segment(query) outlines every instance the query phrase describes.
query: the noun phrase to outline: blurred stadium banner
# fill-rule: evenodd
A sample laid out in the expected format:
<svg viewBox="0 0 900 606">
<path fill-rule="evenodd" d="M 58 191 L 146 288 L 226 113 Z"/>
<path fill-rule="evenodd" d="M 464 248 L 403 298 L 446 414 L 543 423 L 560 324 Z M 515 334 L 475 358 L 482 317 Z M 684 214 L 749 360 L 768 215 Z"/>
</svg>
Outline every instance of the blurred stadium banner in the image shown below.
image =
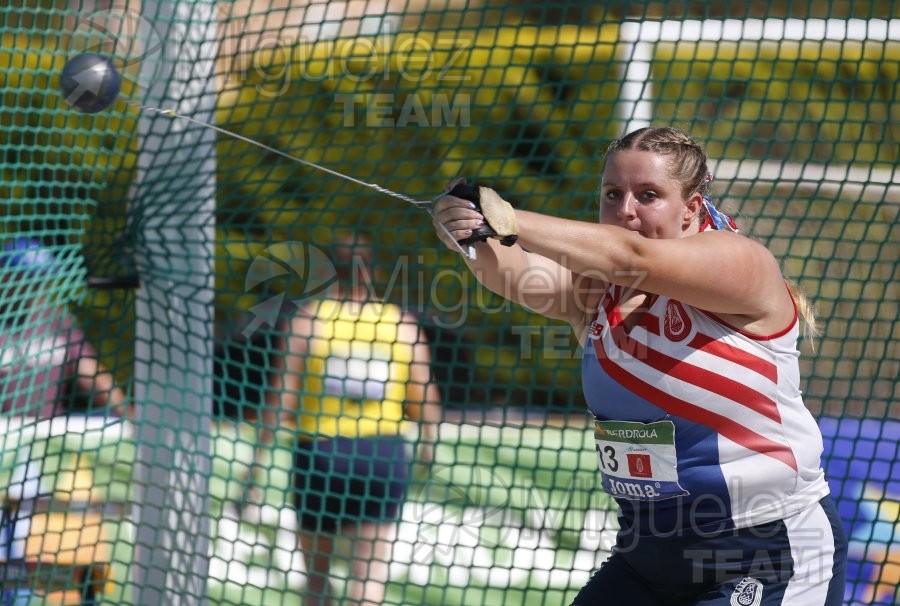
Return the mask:
<svg viewBox="0 0 900 606">
<path fill-rule="evenodd" d="M 824 467 L 849 538 L 849 560 L 846 596 L 850 606 L 868 604 L 889 605 L 898 604 L 898 587 L 900 583 L 900 420 L 848 419 L 825 417 L 819 420 L 825 443 Z"/>
</svg>

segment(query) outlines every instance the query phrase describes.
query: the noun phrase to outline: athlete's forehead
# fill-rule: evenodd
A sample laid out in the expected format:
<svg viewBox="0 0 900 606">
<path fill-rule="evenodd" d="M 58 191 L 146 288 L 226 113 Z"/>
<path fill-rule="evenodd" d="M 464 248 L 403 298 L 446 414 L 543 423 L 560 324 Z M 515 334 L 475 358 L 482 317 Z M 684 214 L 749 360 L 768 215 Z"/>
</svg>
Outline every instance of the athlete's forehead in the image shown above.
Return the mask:
<svg viewBox="0 0 900 606">
<path fill-rule="evenodd" d="M 601 177 L 601 187 L 671 187 L 675 180 L 671 177 L 667 159 L 653 152 L 637 150 L 620 150 L 607 157 Z"/>
</svg>

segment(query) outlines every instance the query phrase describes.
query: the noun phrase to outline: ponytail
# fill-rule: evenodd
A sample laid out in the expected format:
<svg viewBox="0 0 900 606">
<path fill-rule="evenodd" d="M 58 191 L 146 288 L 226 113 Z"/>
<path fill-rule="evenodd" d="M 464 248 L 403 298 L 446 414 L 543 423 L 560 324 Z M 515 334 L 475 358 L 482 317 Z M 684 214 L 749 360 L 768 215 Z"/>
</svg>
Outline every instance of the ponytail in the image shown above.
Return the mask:
<svg viewBox="0 0 900 606">
<path fill-rule="evenodd" d="M 795 281 L 789 278 L 785 278 L 788 289 L 795 302 L 802 324 L 801 330 L 804 338 L 815 352 L 815 341 L 821 334 L 817 321 L 814 305 Z"/>
</svg>

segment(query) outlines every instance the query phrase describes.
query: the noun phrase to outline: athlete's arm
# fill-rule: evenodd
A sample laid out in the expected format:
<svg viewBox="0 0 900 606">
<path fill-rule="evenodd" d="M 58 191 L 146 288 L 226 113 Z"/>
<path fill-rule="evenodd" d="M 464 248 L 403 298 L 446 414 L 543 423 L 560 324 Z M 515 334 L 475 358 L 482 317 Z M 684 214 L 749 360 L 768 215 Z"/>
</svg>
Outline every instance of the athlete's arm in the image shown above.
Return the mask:
<svg viewBox="0 0 900 606">
<path fill-rule="evenodd" d="M 255 442 L 253 460 L 246 479 L 255 479 L 257 471 L 261 469 L 262 446 L 273 444 L 277 428 L 292 425 L 297 408 L 304 354 L 311 324 L 309 318 L 297 314 L 285 326 L 285 334 L 277 336 L 273 344 L 273 354 L 266 384 L 264 388 L 264 400 L 257 429 L 257 437 Z"/>
<path fill-rule="evenodd" d="M 418 422 L 419 430 L 418 459 L 423 462 L 433 461 L 434 447 L 438 437 L 438 426 L 441 420 L 440 395 L 437 384 L 433 380 L 431 369 L 431 353 L 424 330 L 418 327 L 415 319 L 412 315 L 404 314 L 404 318 L 399 330 L 398 339 L 401 343 L 409 343 L 412 348 L 412 359 L 406 391 L 406 403 L 405 410 L 407 417 Z"/>
<path fill-rule="evenodd" d="M 466 259 L 469 268 L 479 282 L 495 293 L 546 317 L 565 321 L 575 326 L 583 323 L 583 312 L 575 295 L 575 279 L 570 269 L 556 259 L 540 254 L 534 254 L 534 249 L 517 245 L 503 246 L 496 240 L 488 240 L 474 245 L 476 260 Z M 442 224 L 452 232 L 456 222 L 469 224 L 473 218 L 479 218 L 480 214 L 471 209 L 469 201 L 451 196 L 445 196 L 435 206 L 434 225 Z M 455 251 L 456 245 L 449 234 L 442 229 L 438 229 L 437 233 L 442 242 Z"/>
<path fill-rule="evenodd" d="M 610 282 L 674 298 L 698 308 L 724 316 L 750 330 L 766 333 L 778 331 L 789 325 L 795 315 L 794 305 L 777 262 L 770 252 L 760 244 L 739 234 L 728 232 L 705 232 L 682 238 L 652 239 L 620 227 L 569 220 L 516 210 L 521 246 L 553 260 L 576 274 L 595 273 L 606 277 Z"/>
<path fill-rule="evenodd" d="M 275 429 L 283 425 L 290 426 L 299 407 L 299 397 L 303 367 L 303 361 L 307 351 L 308 338 L 312 333 L 312 319 L 299 312 L 287 324 L 286 334 L 278 337 L 271 365 L 272 366 L 266 391 L 261 422 L 260 439 L 264 442 L 269 442 Z"/>
</svg>

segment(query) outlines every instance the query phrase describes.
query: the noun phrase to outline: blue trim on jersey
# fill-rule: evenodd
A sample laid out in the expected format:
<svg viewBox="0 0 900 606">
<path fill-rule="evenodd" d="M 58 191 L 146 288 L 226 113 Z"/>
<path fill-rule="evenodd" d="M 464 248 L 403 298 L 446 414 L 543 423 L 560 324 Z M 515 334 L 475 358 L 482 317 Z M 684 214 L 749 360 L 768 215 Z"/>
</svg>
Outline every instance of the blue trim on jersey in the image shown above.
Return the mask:
<svg viewBox="0 0 900 606">
<path fill-rule="evenodd" d="M 593 341 L 589 341 L 584 349 L 582 364 L 582 387 L 588 408 L 597 419 L 604 420 L 628 420 L 646 423 L 663 420 L 669 416 L 660 408 L 639 397 L 621 385 L 604 372 L 597 359 Z"/>
<path fill-rule="evenodd" d="M 626 420 L 646 423 L 668 419 L 674 423 L 678 473 L 678 483 L 689 495 L 652 502 L 616 498 L 624 522 L 639 535 L 683 534 L 721 530 L 733 527 L 730 495 L 719 461 L 718 434 L 711 428 L 670 415 L 660 408 L 629 391 L 604 372 L 597 359 L 593 341 L 585 345 L 582 363 L 582 386 L 588 408 L 598 420 Z"/>
</svg>

